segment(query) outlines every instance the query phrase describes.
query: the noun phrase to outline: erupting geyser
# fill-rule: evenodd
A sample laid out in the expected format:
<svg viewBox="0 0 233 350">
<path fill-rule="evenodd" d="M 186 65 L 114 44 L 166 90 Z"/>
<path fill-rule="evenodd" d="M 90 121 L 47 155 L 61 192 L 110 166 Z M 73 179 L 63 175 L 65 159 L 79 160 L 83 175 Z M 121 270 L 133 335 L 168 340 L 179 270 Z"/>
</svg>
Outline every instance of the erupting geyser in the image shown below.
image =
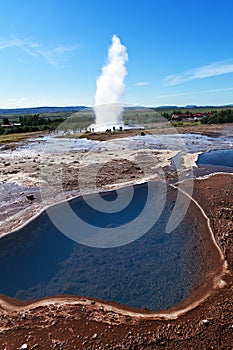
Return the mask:
<svg viewBox="0 0 233 350">
<path fill-rule="evenodd" d="M 115 35 L 113 35 L 112 40 L 112 44 L 109 49 L 108 54 L 108 60 L 107 64 L 103 66 L 101 76 L 97 80 L 97 87 L 95 97 L 95 105 L 94 109 L 96 118 L 96 124 L 91 126 L 96 131 L 105 131 L 110 128 L 111 130 L 115 127 L 116 129 L 123 128 L 123 124 L 121 116 L 123 110 L 123 106 L 119 102 L 120 99 L 124 92 L 125 88 L 124 79 L 127 74 L 127 70 L 125 65 L 128 60 L 128 56 L 126 47 L 122 44 L 119 38 Z"/>
</svg>

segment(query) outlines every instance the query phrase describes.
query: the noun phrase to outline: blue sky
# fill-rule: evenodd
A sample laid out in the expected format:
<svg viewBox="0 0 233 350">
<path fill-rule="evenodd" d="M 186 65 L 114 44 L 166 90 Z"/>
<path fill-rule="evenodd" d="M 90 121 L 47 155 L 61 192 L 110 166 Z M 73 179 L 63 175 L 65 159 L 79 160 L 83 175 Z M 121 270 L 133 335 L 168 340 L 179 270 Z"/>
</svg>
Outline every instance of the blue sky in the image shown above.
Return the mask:
<svg viewBox="0 0 233 350">
<path fill-rule="evenodd" d="M 112 37 L 115 33 L 127 48 L 129 59 L 127 65 L 126 89 L 121 101 L 127 104 L 137 104 L 149 106 L 163 105 L 212 104 L 216 105 L 233 103 L 233 23 L 232 19 L 233 5 L 232 0 L 189 0 L 116 0 L 30 0 L 0 0 L 0 75 L 1 79 L 0 94 L 0 108 L 9 108 L 38 106 L 93 105 L 97 79 L 101 73 L 102 66 L 106 63 L 108 46 L 110 46 Z"/>
</svg>

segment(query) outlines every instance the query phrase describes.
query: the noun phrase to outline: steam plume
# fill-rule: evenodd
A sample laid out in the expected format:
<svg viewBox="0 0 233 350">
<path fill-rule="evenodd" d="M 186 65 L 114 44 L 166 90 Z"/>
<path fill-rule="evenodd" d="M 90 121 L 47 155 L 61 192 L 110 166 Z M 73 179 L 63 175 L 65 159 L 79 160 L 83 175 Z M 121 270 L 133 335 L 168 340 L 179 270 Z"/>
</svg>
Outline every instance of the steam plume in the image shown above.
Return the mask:
<svg viewBox="0 0 233 350">
<path fill-rule="evenodd" d="M 121 122 L 121 114 L 123 107 L 119 103 L 120 98 L 123 94 L 125 89 L 124 79 L 127 74 L 127 70 L 125 64 L 128 60 L 128 56 L 126 46 L 122 45 L 120 39 L 115 35 L 113 35 L 112 40 L 112 44 L 109 49 L 108 54 L 108 61 L 106 65 L 102 67 L 102 72 L 101 76 L 97 80 L 97 87 L 95 97 L 95 107 L 94 107 L 96 118 L 97 129 L 104 131 L 108 126 L 112 127 Z"/>
</svg>

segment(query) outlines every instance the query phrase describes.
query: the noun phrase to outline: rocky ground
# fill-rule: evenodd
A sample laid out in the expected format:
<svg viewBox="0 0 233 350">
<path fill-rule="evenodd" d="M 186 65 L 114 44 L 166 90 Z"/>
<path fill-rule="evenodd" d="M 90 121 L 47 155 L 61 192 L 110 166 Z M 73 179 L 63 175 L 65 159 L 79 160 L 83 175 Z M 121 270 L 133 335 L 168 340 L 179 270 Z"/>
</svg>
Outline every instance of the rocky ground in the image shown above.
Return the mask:
<svg viewBox="0 0 233 350">
<path fill-rule="evenodd" d="M 6 350 L 27 349 L 142 349 L 220 349 L 228 350 L 233 349 L 233 275 L 233 224 L 232 220 L 233 200 L 233 176 L 229 174 L 219 174 L 202 179 L 195 179 L 193 197 L 204 210 L 210 221 L 216 241 L 221 249 L 228 264 L 228 272 L 223 277 L 223 282 L 221 287 L 214 289 L 208 298 L 192 310 L 176 318 L 168 319 L 160 319 L 149 314 L 144 310 L 145 317 L 129 308 L 94 300 L 90 300 L 83 297 L 50 298 L 28 304 L 2 296 L 0 303 L 0 340 L 1 348 Z M 44 177 L 48 178 L 58 169 L 62 170 L 59 181 L 52 184 L 65 189 L 65 197 L 71 197 L 80 191 L 76 176 L 80 166 L 84 168 L 84 175 L 88 175 L 97 159 L 96 155 L 84 161 L 71 152 L 59 157 L 47 157 L 47 164 L 42 162 L 46 169 L 43 176 L 38 176 L 41 168 L 41 158 L 39 154 L 29 159 L 25 156 L 21 159 L 1 157 L 0 161 L 4 190 L 1 194 L 2 205 L 1 216 L 1 234 L 21 225 L 34 214 L 40 211 L 45 204 L 38 189 L 42 184 Z M 123 154 L 117 159 L 110 154 L 108 161 L 97 173 L 97 187 L 108 186 L 118 182 L 128 183 L 142 180 L 146 174 L 160 176 L 150 162 L 146 161 L 139 167 L 134 152 L 130 154 Z M 167 170 L 166 178 L 171 179 L 173 174 L 169 172 L 168 162 L 169 154 L 154 154 L 156 161 L 154 167 L 160 161 Z M 52 202 L 63 198 L 59 197 L 50 198 Z M 219 127 L 211 132 L 222 132 Z M 142 159 L 147 159 L 144 153 Z M 13 191 L 11 186 L 16 186 Z"/>
<path fill-rule="evenodd" d="M 169 172 L 170 159 L 176 155 L 179 151 L 169 150 L 151 151 L 146 149 L 142 149 L 137 151 L 128 149 L 107 150 L 82 152 L 73 151 L 58 153 L 50 152 L 46 153 L 30 152 L 21 152 L 13 149 L 12 152 L 4 153 L 0 154 L 0 180 L 1 184 L 0 197 L 0 235 L 7 233 L 21 226 L 48 206 L 57 202 L 85 193 L 115 188 L 119 185 L 124 185 L 156 178 L 174 176 L 173 172 Z M 195 161 L 197 155 L 184 154 L 183 159 L 185 167 L 189 168 Z"/>
</svg>

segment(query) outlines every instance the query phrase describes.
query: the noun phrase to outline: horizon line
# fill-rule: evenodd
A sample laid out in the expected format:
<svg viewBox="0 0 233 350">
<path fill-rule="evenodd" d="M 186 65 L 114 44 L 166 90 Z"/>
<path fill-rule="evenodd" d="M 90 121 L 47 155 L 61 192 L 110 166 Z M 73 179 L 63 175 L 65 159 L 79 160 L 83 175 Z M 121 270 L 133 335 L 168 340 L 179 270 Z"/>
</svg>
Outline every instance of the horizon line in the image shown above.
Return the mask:
<svg viewBox="0 0 233 350">
<path fill-rule="evenodd" d="M 198 107 L 196 108 L 207 107 L 233 107 L 233 103 L 229 103 L 225 104 L 200 104 L 202 105 L 196 104 L 188 104 L 184 105 L 168 104 L 153 105 L 133 104 L 123 104 L 124 106 L 122 107 L 127 108 L 129 107 L 134 108 L 138 107 L 143 108 L 162 108 L 160 107 L 167 108 L 171 107 L 170 108 L 174 107 L 181 108 L 193 108 Z M 75 105 L 71 104 L 73 105 L 48 105 L 24 107 L 0 107 L 0 111 L 5 110 L 19 110 L 32 109 L 53 108 L 80 108 L 82 107 L 86 109 L 89 108 L 93 108 L 96 106 L 92 105 L 85 105 L 81 104 L 79 105 Z"/>
</svg>

